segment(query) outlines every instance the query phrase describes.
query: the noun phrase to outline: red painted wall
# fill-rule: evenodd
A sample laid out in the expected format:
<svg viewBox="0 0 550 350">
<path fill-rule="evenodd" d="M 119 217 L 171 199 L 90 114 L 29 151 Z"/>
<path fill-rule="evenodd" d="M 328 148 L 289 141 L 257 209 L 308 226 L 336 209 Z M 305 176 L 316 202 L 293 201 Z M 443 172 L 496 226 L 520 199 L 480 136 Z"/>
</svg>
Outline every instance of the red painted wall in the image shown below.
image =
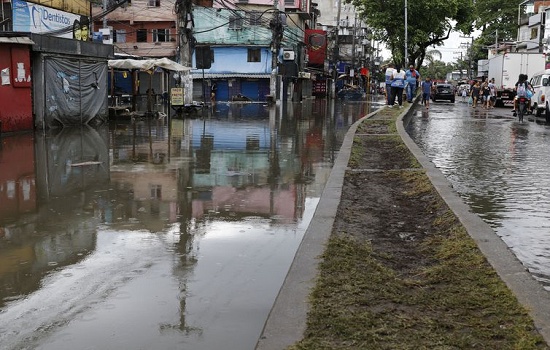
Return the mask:
<svg viewBox="0 0 550 350">
<path fill-rule="evenodd" d="M 30 51 L 27 45 L 0 44 L 0 72 L 7 72 L 4 70 L 9 70 L 9 75 L 6 82 L 3 75 L 0 84 L 0 111 L 1 133 L 8 132 L 28 130 L 33 130 L 31 88 L 31 78 Z"/>
</svg>

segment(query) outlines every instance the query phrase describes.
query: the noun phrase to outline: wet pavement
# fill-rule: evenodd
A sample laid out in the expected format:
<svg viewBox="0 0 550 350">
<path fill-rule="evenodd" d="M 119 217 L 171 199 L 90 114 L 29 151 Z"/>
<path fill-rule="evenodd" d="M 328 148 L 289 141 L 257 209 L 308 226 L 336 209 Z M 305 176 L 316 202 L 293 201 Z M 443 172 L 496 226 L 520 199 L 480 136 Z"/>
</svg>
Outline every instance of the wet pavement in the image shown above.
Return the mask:
<svg viewBox="0 0 550 350">
<path fill-rule="evenodd" d="M 512 114 L 510 108 L 483 109 L 479 107 L 475 109 L 458 101 L 454 104 L 442 102 L 431 103 L 429 111 L 418 105 L 406 130 L 422 151 L 445 176 L 467 205 L 486 222 L 490 225 L 534 277 L 543 285 L 546 290 L 550 290 L 550 239 L 548 235 L 550 231 L 550 169 L 547 162 L 550 157 L 550 127 L 544 123 L 544 118 L 534 121 L 532 116 L 528 116 L 529 121 L 520 122 Z"/>
<path fill-rule="evenodd" d="M 333 104 L 318 100 L 308 103 L 269 107 L 258 104 L 218 104 L 206 114 L 182 119 L 118 119 L 101 128 L 68 128 L 51 132 L 2 137 L 0 152 L 0 328 L 0 344 L 6 349 L 254 349 L 268 314 L 316 207 L 345 133 L 353 122 L 379 106 L 378 102 Z"/>
</svg>

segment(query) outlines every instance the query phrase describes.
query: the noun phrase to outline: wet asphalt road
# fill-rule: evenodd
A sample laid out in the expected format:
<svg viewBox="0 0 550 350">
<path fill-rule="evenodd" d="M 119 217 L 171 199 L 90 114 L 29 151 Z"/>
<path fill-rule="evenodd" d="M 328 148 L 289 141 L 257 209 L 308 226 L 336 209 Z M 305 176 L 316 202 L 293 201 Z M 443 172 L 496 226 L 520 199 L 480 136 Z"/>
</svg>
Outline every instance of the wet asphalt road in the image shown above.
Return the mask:
<svg viewBox="0 0 550 350">
<path fill-rule="evenodd" d="M 548 235 L 550 231 L 550 168 L 547 163 L 550 158 L 550 126 L 546 125 L 543 118 L 536 121 L 530 115 L 522 124 L 512 115 L 511 108 L 483 109 L 479 107 L 474 109 L 458 99 L 454 104 L 447 102 L 432 102 L 428 111 L 420 106 L 416 107 L 412 118 L 406 130 L 422 151 L 447 178 L 455 189 L 472 210 L 491 226 L 529 271 L 546 289 L 550 289 L 550 239 Z"/>
</svg>

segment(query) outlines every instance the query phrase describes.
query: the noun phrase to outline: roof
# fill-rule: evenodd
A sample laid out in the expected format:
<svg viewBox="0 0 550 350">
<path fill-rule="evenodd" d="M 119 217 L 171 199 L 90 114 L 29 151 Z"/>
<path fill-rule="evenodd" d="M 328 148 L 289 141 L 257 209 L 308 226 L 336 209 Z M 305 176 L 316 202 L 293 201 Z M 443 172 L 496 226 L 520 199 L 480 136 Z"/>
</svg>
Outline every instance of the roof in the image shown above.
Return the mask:
<svg viewBox="0 0 550 350">
<path fill-rule="evenodd" d="M 213 79 L 234 78 L 270 78 L 272 75 L 265 73 L 205 73 L 204 76 L 205 79 Z M 203 79 L 203 74 L 199 71 L 193 71 L 192 79 Z"/>
<path fill-rule="evenodd" d="M 21 36 L 3 36 L 1 37 L 0 38 L 0 43 L 4 43 L 21 44 L 31 45 L 35 44 L 29 37 Z"/>
</svg>

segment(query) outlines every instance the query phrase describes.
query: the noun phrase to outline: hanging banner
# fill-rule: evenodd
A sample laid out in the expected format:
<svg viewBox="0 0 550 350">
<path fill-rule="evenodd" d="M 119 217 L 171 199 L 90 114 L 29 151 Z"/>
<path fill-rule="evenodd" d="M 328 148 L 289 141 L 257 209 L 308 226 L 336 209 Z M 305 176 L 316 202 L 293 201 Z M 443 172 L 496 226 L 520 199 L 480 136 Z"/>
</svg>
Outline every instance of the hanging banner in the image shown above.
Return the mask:
<svg viewBox="0 0 550 350">
<path fill-rule="evenodd" d="M 321 30 L 305 29 L 305 39 L 307 47 L 307 53 L 309 58 L 308 65 L 324 65 L 325 59 L 326 58 L 327 42 L 326 31 Z"/>
</svg>

